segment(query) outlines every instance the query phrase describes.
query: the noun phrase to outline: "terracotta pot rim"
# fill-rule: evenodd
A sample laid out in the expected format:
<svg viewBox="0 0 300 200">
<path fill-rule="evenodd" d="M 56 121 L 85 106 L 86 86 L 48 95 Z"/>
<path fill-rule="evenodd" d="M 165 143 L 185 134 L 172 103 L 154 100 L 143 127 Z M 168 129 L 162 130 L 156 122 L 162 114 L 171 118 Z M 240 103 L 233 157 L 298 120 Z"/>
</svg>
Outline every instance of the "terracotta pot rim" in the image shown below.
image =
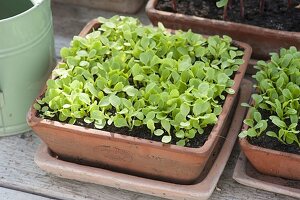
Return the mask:
<svg viewBox="0 0 300 200">
<path fill-rule="evenodd" d="M 219 26 L 224 26 L 222 27 L 230 26 L 235 28 L 236 29 L 249 29 L 256 32 L 256 31 L 260 32 L 262 31 L 266 33 L 274 34 L 276 33 L 277 35 L 280 34 L 280 37 L 288 37 L 298 35 L 300 38 L 300 32 L 290 31 L 274 30 L 276 29 L 265 28 L 257 26 L 245 24 L 234 22 L 219 20 L 206 18 L 202 17 L 198 17 L 193 15 L 187 15 L 178 13 L 174 13 L 165 11 L 157 10 L 155 7 L 157 3 L 158 0 L 149 0 L 146 6 L 146 12 L 155 14 L 156 13 L 160 15 L 167 16 L 169 12 L 173 16 L 171 17 L 184 20 L 191 19 L 191 18 L 200 21 L 210 20 L 210 21 Z"/>
<path fill-rule="evenodd" d="M 219 115 L 217 124 L 215 124 L 207 140 L 203 146 L 197 148 L 183 147 L 177 145 L 169 144 L 164 144 L 160 142 L 129 136 L 96 129 L 88 128 L 81 126 L 73 125 L 52 120 L 44 119 L 36 117 L 36 110 L 31 106 L 27 115 L 27 122 L 30 127 L 38 126 L 50 127 L 54 129 L 61 129 L 72 132 L 73 129 L 80 131 L 80 134 L 90 134 L 96 137 L 104 137 L 112 139 L 121 140 L 131 143 L 139 144 L 141 143 L 145 145 L 154 146 L 161 148 L 170 148 L 170 150 L 180 152 L 188 152 L 198 154 L 203 153 L 208 151 L 212 151 L 211 146 L 214 146 L 216 142 L 215 138 L 219 137 L 218 134 L 224 125 L 224 121 L 228 116 L 229 111 L 233 105 L 235 99 L 238 94 L 239 87 L 241 83 L 243 77 L 246 71 L 252 52 L 252 48 L 248 44 L 241 42 L 233 40 L 232 43 L 244 49 L 244 54 L 242 58 L 244 62 L 239 68 L 234 78 L 234 84 L 231 88 L 237 92 L 234 95 L 228 94 L 223 105 L 221 114 Z M 101 23 L 97 19 L 93 19 L 86 25 L 79 35 L 83 37 L 87 34 L 96 26 Z M 46 90 L 46 85 L 40 93 L 37 99 L 39 99 Z"/>
</svg>

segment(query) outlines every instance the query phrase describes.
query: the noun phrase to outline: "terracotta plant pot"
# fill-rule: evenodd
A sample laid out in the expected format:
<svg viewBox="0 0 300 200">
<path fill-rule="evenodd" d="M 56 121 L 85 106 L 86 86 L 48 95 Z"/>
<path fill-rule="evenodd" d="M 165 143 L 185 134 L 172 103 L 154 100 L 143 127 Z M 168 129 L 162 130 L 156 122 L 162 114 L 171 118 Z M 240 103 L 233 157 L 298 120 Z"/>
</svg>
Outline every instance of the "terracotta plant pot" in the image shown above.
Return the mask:
<svg viewBox="0 0 300 200">
<path fill-rule="evenodd" d="M 248 142 L 247 137 L 239 140 L 240 145 L 242 150 L 251 164 L 253 165 L 256 170 L 263 174 L 291 179 L 294 180 L 300 180 L 300 155 L 293 154 L 265 148 L 253 145 Z M 242 130 L 247 130 L 249 126 L 244 125 Z M 248 115 L 249 117 L 249 112 Z"/>
<path fill-rule="evenodd" d="M 208 139 L 202 147 L 198 148 L 189 148 L 152 141 L 94 129 L 90 129 L 74 125 L 67 124 L 55 121 L 43 119 L 36 117 L 36 111 L 32 106 L 28 114 L 28 123 L 36 134 L 47 144 L 49 148 L 61 158 L 87 164 L 94 166 L 98 166 L 141 176 L 168 181 L 187 184 L 192 182 L 197 179 L 205 167 L 208 160 L 217 155 L 217 150 L 220 149 L 223 140 L 219 139 L 227 134 L 227 130 L 230 124 L 231 118 L 230 118 L 234 111 L 233 109 L 238 98 L 238 92 L 232 95 L 227 95 L 223 108 L 223 110 L 218 119 L 218 123 L 214 126 Z M 238 91 L 241 82 L 246 70 L 251 54 L 251 47 L 246 44 L 238 42 L 233 42 L 245 51 L 243 58 L 245 63 L 241 65 L 234 78 L 235 83 L 232 89 Z M 83 36 L 100 26 L 98 20 L 92 20 L 79 35 Z"/>
<path fill-rule="evenodd" d="M 116 12 L 126 13 L 130 13 L 132 14 L 138 12 L 144 3 L 146 1 L 142 0 L 115 0 L 111 1 L 103 0 L 52 0 L 53 2 L 66 3 L 95 8 L 111 11 Z"/>
<path fill-rule="evenodd" d="M 163 23 L 165 27 L 172 29 L 179 29 L 186 30 L 190 29 L 195 32 L 203 34 L 212 35 L 216 34 L 223 35 L 227 35 L 233 38 L 233 39 L 247 43 L 253 48 L 253 58 L 260 59 L 269 59 L 269 52 L 278 52 L 280 48 L 294 46 L 300 49 L 300 32 L 294 32 L 282 31 L 274 30 L 266 28 L 262 28 L 255 26 L 232 22 L 219 20 L 210 19 L 199 17 L 157 10 L 156 7 L 158 0 L 149 0 L 146 8 L 146 12 L 151 22 L 155 25 L 159 22 Z"/>
</svg>

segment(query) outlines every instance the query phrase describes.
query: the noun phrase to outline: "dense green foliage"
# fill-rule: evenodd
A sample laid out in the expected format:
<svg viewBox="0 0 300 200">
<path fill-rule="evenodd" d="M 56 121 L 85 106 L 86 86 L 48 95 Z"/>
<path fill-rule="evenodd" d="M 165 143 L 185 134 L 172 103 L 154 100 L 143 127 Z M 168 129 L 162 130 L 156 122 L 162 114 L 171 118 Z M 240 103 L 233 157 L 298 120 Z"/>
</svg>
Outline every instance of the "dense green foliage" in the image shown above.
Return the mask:
<svg viewBox="0 0 300 200">
<path fill-rule="evenodd" d="M 294 47 L 290 47 L 290 49 L 281 49 L 280 54 L 274 53 L 271 54 L 271 61 L 267 62 L 261 61 L 257 62 L 257 69 L 259 70 L 254 77 L 257 82 L 257 87 L 259 94 L 253 94 L 252 97 L 254 101 L 254 107 L 251 108 L 250 118 L 245 120 L 244 123 L 248 125 L 249 129 L 240 133 L 240 137 L 258 137 L 262 134 L 266 134 L 271 137 L 277 138 L 280 142 L 290 144 L 295 143 L 300 146 L 299 124 L 300 108 L 300 52 Z M 267 131 L 268 121 L 269 121 L 278 127 L 278 133 L 271 130 Z M 263 119 L 259 111 L 263 111 L 264 110 L 268 111 L 271 114 L 268 119 Z"/>
<path fill-rule="evenodd" d="M 142 26 L 138 20 L 133 18 L 116 16 L 110 19 L 99 18 L 102 26 L 85 37 L 75 36 L 69 48 L 62 48 L 61 53 L 64 63 L 60 63 L 52 73 L 56 78 L 47 81 L 47 89 L 44 97 L 34 107 L 40 111 L 42 117 L 52 118 L 56 116 L 59 120 L 74 124 L 77 119 L 83 119 L 87 123 L 93 123 L 97 129 L 102 129 L 109 124 L 118 127 L 133 127 L 145 125 L 154 134 L 161 137 L 162 142 L 169 143 L 172 138 L 176 140 L 178 145 L 184 146 L 187 140 L 194 138 L 195 134 L 202 134 L 207 125 L 216 123 L 218 115 L 222 112 L 220 100 L 224 100 L 226 93 L 232 94 L 236 91 L 230 88 L 235 82 L 230 78 L 243 62 L 242 58 L 243 52 L 231 45 L 231 38 L 216 36 L 205 38 L 195 33 L 178 31 L 172 34 L 160 24 L 158 28 L 150 26 Z"/>
</svg>

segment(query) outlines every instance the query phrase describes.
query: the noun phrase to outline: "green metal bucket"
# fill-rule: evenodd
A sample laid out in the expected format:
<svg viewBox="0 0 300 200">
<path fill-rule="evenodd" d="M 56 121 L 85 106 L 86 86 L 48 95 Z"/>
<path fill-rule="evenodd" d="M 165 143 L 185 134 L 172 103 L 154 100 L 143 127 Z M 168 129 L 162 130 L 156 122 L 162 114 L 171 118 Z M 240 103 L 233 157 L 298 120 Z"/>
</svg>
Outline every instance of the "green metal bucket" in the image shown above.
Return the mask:
<svg viewBox="0 0 300 200">
<path fill-rule="evenodd" d="M 44 84 L 52 68 L 55 64 L 55 59 L 54 46 L 52 16 L 50 4 L 50 0 L 6 0 L 0 2 L 0 136 L 14 135 L 29 130 L 26 121 L 26 114 L 30 106 Z"/>
</svg>

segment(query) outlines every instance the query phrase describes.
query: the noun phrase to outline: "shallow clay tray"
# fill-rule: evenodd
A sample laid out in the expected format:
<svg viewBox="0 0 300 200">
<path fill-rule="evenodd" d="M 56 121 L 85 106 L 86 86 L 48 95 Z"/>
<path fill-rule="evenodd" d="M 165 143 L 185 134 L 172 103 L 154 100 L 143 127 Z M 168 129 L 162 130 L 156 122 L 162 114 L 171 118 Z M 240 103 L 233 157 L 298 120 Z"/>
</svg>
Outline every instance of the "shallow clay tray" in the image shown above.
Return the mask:
<svg viewBox="0 0 300 200">
<path fill-rule="evenodd" d="M 53 156 L 45 144 L 42 144 L 35 155 L 35 161 L 38 166 L 44 170 L 50 173 L 60 177 L 108 186 L 111 187 L 152 195 L 165 198 L 183 200 L 204 200 L 209 198 L 213 192 L 226 164 L 236 140 L 236 138 L 241 128 L 243 120 L 247 110 L 246 108 L 239 105 L 243 102 L 248 102 L 252 91 L 252 82 L 244 79 L 242 82 L 240 92 L 240 97 L 236 111 L 230 128 L 221 150 L 210 170 L 204 178 L 191 185 L 184 185 L 171 183 L 149 179 L 125 174 L 99 168 L 91 167 L 72 163 L 60 160 Z"/>
<path fill-rule="evenodd" d="M 300 181 L 295 181 L 282 178 L 265 175 L 258 172 L 249 162 L 245 156 L 243 152 L 241 152 L 234 170 L 233 179 L 234 179 L 241 184 L 252 187 L 272 192 L 290 196 L 293 197 L 300 198 Z"/>
</svg>

